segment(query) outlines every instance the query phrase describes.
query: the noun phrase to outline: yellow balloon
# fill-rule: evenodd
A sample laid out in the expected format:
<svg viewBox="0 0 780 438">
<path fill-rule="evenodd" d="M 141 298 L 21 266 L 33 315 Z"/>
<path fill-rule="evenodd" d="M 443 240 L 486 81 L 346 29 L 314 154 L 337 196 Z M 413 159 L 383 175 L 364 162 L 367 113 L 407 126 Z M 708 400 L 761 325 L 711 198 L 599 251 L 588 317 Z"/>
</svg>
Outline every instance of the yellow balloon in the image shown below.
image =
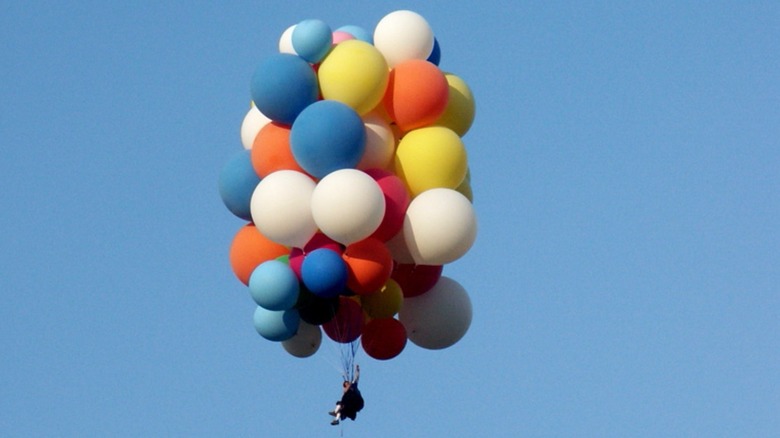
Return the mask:
<svg viewBox="0 0 780 438">
<path fill-rule="evenodd" d="M 389 278 L 385 285 L 378 291 L 372 294 L 364 295 L 360 297 L 362 308 L 368 317 L 372 319 L 387 318 L 393 317 L 400 309 L 403 299 L 402 290 L 396 281 Z"/>
<path fill-rule="evenodd" d="M 404 181 L 413 198 L 428 189 L 437 188 L 456 189 L 465 178 L 467 171 L 467 156 L 465 147 L 461 139 L 455 132 L 448 128 L 440 126 L 430 126 L 410 131 L 401 139 L 397 147 L 395 161 L 395 171 L 398 177 Z"/>
<path fill-rule="evenodd" d="M 360 40 L 346 40 L 336 45 L 318 67 L 318 77 L 320 90 L 324 99 L 335 100 L 348 105 L 361 115 L 368 113 L 381 102 L 388 84 L 389 70 L 384 57 L 373 45 Z"/>
<path fill-rule="evenodd" d="M 450 128 L 460 136 L 463 137 L 470 128 L 473 122 L 475 115 L 475 102 L 471 91 L 466 83 L 459 77 L 450 73 L 444 73 L 449 86 L 449 99 L 444 112 L 434 124 Z"/>
</svg>

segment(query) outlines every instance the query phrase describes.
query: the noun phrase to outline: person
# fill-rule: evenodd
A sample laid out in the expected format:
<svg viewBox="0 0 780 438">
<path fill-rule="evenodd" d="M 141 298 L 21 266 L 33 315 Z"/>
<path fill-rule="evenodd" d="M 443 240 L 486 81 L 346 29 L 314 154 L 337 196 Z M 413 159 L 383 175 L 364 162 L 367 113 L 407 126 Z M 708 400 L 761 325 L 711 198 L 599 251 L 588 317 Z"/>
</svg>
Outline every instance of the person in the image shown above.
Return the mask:
<svg viewBox="0 0 780 438">
<path fill-rule="evenodd" d="M 335 417 L 331 423 L 333 425 L 338 425 L 343 418 L 348 418 L 354 421 L 357 413 L 364 407 L 364 401 L 360 392 L 358 385 L 360 369 L 358 364 L 352 382 L 345 380 L 342 385 L 343 394 L 340 401 L 337 402 L 334 410 L 328 413 L 332 416 Z"/>
</svg>

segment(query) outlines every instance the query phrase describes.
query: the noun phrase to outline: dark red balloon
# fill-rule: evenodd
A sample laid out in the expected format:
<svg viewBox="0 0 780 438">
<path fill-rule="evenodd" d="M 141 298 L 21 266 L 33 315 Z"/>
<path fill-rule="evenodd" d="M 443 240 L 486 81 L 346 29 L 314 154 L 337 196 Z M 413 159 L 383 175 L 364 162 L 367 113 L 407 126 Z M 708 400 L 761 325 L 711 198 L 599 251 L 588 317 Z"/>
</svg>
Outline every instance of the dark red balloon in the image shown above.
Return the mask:
<svg viewBox="0 0 780 438">
<path fill-rule="evenodd" d="M 379 360 L 386 360 L 391 359 L 399 355 L 403 350 L 407 342 L 407 337 L 406 330 L 401 322 L 393 318 L 382 318 L 369 321 L 364 327 L 361 341 L 363 349 L 369 357 Z"/>
<path fill-rule="evenodd" d="M 359 303 L 352 299 L 341 296 L 339 299 L 339 306 L 335 318 L 322 325 L 323 330 L 329 338 L 340 343 L 349 343 L 354 341 L 362 334 L 364 318 L 362 309 Z"/>
<path fill-rule="evenodd" d="M 442 274 L 443 266 L 439 265 L 396 264 L 390 277 L 397 282 L 406 298 L 418 296 L 430 290 L 438 281 Z"/>
</svg>

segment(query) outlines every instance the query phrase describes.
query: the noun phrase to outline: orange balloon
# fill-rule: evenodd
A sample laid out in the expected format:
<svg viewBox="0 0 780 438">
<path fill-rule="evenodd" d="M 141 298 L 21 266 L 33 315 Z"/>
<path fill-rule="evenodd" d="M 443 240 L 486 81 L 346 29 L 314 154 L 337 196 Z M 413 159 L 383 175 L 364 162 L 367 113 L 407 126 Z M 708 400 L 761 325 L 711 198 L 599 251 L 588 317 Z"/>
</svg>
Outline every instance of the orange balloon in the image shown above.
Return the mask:
<svg viewBox="0 0 780 438">
<path fill-rule="evenodd" d="M 449 96 L 449 85 L 443 72 L 435 65 L 427 61 L 414 59 L 397 64 L 390 73 L 388 86 L 383 101 L 385 109 L 390 117 L 403 131 L 407 131 L 429 125 L 436 121 L 445 111 Z"/>
<path fill-rule="evenodd" d="M 392 255 L 382 241 L 376 238 L 368 238 L 361 241 L 348 245 L 341 258 L 346 262 L 348 272 L 347 287 L 357 294 L 362 295 L 376 292 L 385 284 L 390 277 L 393 265 Z"/>
<path fill-rule="evenodd" d="M 234 273 L 241 282 L 248 285 L 249 278 L 255 268 L 260 264 L 266 261 L 274 259 L 282 255 L 289 254 L 290 249 L 280 244 L 273 242 L 261 234 L 254 224 L 250 223 L 239 229 L 232 242 L 229 253 L 230 263 Z"/>
<path fill-rule="evenodd" d="M 258 133 L 255 138 L 251 151 L 251 159 L 254 170 L 261 178 L 263 178 L 273 172 L 280 170 L 294 170 L 302 173 L 306 173 L 297 163 L 292 153 L 290 143 L 290 126 L 273 122 L 265 125 Z"/>
</svg>

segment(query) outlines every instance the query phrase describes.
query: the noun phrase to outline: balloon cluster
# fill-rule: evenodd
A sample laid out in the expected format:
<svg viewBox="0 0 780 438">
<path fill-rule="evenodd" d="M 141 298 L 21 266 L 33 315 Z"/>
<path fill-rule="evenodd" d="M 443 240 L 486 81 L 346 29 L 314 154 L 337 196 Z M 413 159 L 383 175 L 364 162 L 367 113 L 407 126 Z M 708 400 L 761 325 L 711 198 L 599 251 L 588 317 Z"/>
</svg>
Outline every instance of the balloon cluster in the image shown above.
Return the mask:
<svg viewBox="0 0 780 438">
<path fill-rule="evenodd" d="M 475 107 L 471 91 L 461 77 L 439 70 L 440 48 L 428 22 L 416 12 L 399 10 L 382 17 L 372 34 L 353 24 L 333 30 L 323 20 L 308 19 L 289 27 L 280 37 L 279 51 L 260 62 L 251 79 L 252 104 L 240 127 L 244 149 L 224 165 L 218 186 L 225 205 L 233 214 L 249 222 L 237 231 L 230 248 L 230 263 L 237 278 L 246 285 L 257 306 L 253 323 L 259 335 L 279 343 L 295 357 L 308 357 L 319 349 L 323 332 L 337 343 L 359 342 L 371 358 L 383 360 L 398 356 L 409 341 L 425 349 L 445 349 L 460 340 L 469 328 L 472 316 L 471 301 L 460 283 L 442 275 L 443 266 L 462 257 L 474 243 L 477 228 L 468 173 L 467 153 L 462 138 L 473 122 Z"/>
</svg>

